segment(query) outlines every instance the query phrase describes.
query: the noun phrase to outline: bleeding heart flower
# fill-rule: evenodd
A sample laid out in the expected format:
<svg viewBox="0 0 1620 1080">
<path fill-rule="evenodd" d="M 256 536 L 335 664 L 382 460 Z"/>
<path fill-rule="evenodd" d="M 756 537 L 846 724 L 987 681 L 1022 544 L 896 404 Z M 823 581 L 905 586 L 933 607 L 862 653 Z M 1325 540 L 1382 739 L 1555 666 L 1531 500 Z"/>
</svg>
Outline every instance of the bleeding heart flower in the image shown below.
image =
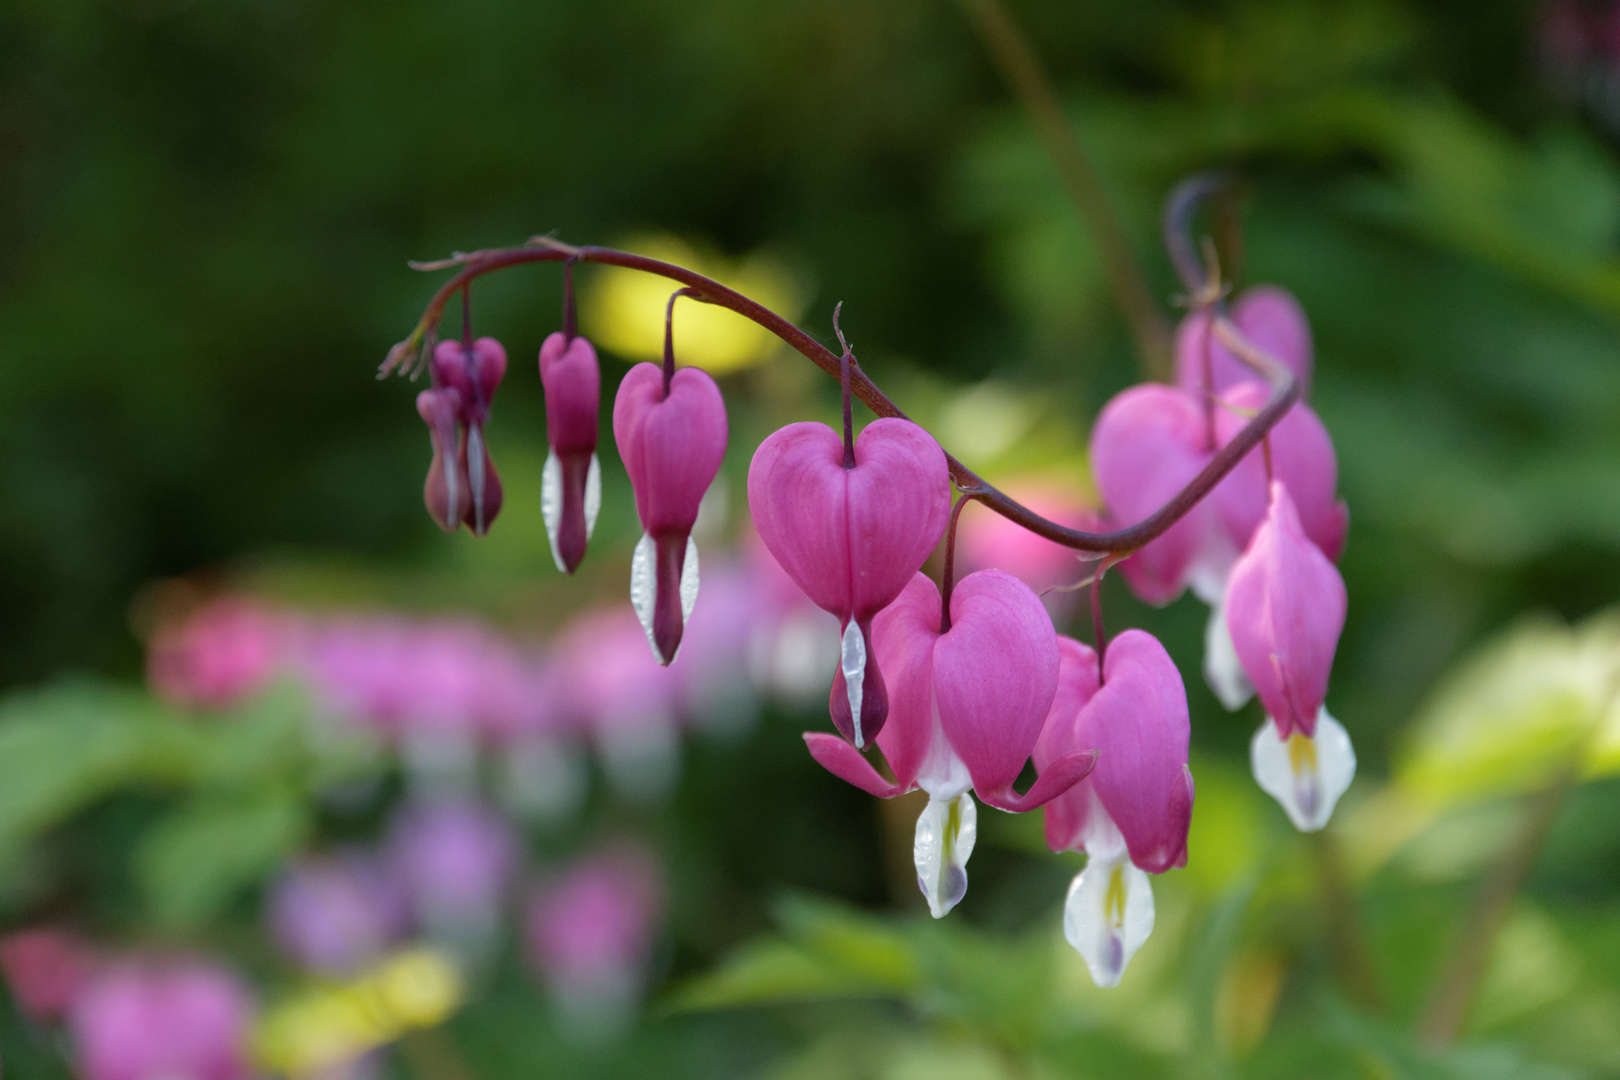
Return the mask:
<svg viewBox="0 0 1620 1080">
<path fill-rule="evenodd" d="M 1268 713 L 1269 722 L 1256 736 L 1251 752 L 1257 781 L 1282 802 L 1297 827 L 1308 832 L 1323 827 L 1354 773 L 1354 758 L 1346 733 L 1323 709 L 1329 674 L 1346 613 L 1347 597 L 1342 577 L 1320 549 L 1306 536 L 1287 488 L 1275 481 L 1268 514 L 1233 571 L 1225 602 L 1226 618 L 1236 654 Z"/>
<path fill-rule="evenodd" d="M 475 535 L 483 536 L 499 512 L 503 499 L 501 484 L 485 445 L 484 432 L 492 397 L 505 373 L 507 360 L 504 349 L 493 337 L 475 339 L 470 348 L 457 341 L 442 341 L 435 347 L 430 364 L 434 388 L 418 396 L 418 410 L 430 427 L 434 456 L 425 492 L 428 509 L 438 523 L 449 532 L 464 522 Z"/>
<path fill-rule="evenodd" d="M 1308 319 L 1298 301 L 1285 289 L 1272 285 L 1260 285 L 1245 292 L 1232 306 L 1230 317 L 1239 330 L 1257 347 L 1288 366 L 1300 381 L 1302 392 L 1308 391 L 1312 373 L 1313 347 Z M 1257 381 L 1261 378 L 1209 333 L 1210 317 L 1205 309 L 1189 313 L 1178 328 L 1175 341 L 1176 385 L 1200 398 L 1204 394 L 1206 369 L 1214 380 L 1209 392 L 1218 394 L 1244 381 Z"/>
<path fill-rule="evenodd" d="M 601 375 L 595 351 L 587 338 L 552 333 L 540 348 L 538 364 L 545 395 L 549 451 L 542 478 L 542 512 L 555 561 L 559 569 L 571 574 L 582 560 L 599 511 L 601 499 L 600 465 L 596 452 Z"/>
<path fill-rule="evenodd" d="M 631 480 L 644 533 L 632 558 L 631 599 L 657 659 L 666 666 L 673 660 L 698 590 L 697 547 L 690 537 L 702 497 L 720 468 L 727 443 L 727 421 L 722 396 L 712 377 L 697 367 L 680 368 L 666 384 L 663 368 L 647 362 L 634 366 L 619 385 L 612 420 L 617 446 Z"/>
<path fill-rule="evenodd" d="M 254 1074 L 249 1052 L 253 1005 L 244 984 L 233 974 L 206 961 L 187 959 L 151 959 L 118 963 L 97 974 L 76 1000 L 70 1018 L 78 1075 L 88 1080 L 163 1080 L 180 1076 L 197 1080 L 245 1080 Z"/>
<path fill-rule="evenodd" d="M 1133 628 L 1109 642 L 1101 673 L 1094 650 L 1069 638 L 1059 638 L 1061 664 L 1058 690 L 1033 756 L 1043 774 L 1084 747 L 1094 747 L 1098 764 L 1086 778 L 1046 804 L 1046 835 L 1051 849 L 1087 852 L 1087 868 L 1072 882 L 1065 905 L 1064 934 L 1085 960 L 1095 982 L 1104 987 L 1117 985 L 1129 960 L 1153 930 L 1154 906 L 1148 875 L 1184 865 L 1195 788 L 1187 765 L 1190 727 L 1185 690 L 1178 671 L 1161 644 L 1149 634 Z"/>
<path fill-rule="evenodd" d="M 952 591 L 949 630 L 940 631 L 941 596 L 929 577 L 916 573 L 898 598 L 873 620 L 874 651 L 890 682 L 890 717 L 877 741 L 896 779 L 887 782 L 853 746 L 838 737 L 813 732 L 804 735 L 812 754 L 828 771 L 874 795 L 888 799 L 921 786 L 931 798 L 918 823 L 914 852 L 921 887 L 936 918 L 944 915 L 966 892 L 965 865 L 976 835 L 976 809 L 969 790 L 991 805 L 1012 812 L 1030 811 L 1071 787 L 1090 771 L 1096 752 L 1083 750 L 1057 759 L 1026 793 L 1019 795 L 1012 786 L 1035 746 L 1058 686 L 1058 643 L 1045 609 L 1028 586 L 1000 570 L 968 574 Z"/>
<path fill-rule="evenodd" d="M 1114 521 L 1127 526 L 1146 519 L 1192 480 L 1213 457 L 1208 420 L 1198 398 L 1174 387 L 1148 382 L 1124 390 L 1104 407 L 1091 434 L 1090 447 L 1097 485 Z M 1134 592 L 1146 602 L 1161 606 L 1177 598 L 1190 581 L 1201 591 L 1224 576 L 1238 550 L 1226 539 L 1210 501 L 1206 499 L 1160 536 L 1119 564 Z"/>
<path fill-rule="evenodd" d="M 761 444 L 753 459 L 748 480 L 749 505 L 758 534 L 777 561 L 814 603 L 839 618 L 842 637 L 841 661 L 831 690 L 830 709 L 836 728 L 859 749 L 882 731 L 889 709 L 886 688 L 872 647 L 871 620 L 897 597 L 941 538 L 950 513 L 949 476 L 945 455 L 931 435 L 910 421 L 886 417 L 869 424 L 854 443 L 853 464 L 847 465 L 841 436 L 825 425 L 806 421 L 777 430 Z"/>
</svg>

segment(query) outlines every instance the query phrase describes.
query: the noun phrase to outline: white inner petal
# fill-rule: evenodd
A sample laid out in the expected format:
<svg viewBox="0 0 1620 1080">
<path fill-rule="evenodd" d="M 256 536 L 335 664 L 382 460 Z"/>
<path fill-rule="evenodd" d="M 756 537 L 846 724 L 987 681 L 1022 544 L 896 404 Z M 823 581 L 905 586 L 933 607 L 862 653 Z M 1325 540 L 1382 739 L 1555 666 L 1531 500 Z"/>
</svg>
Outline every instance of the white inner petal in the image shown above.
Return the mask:
<svg viewBox="0 0 1620 1080">
<path fill-rule="evenodd" d="M 693 538 L 689 535 L 683 562 L 679 590 L 683 626 L 690 621 L 699 588 L 699 566 L 697 546 Z"/>
<path fill-rule="evenodd" d="M 1273 722 L 1268 718 L 1251 742 L 1251 764 L 1257 784 L 1280 803 L 1297 829 L 1304 832 L 1318 831 L 1326 825 L 1338 800 L 1354 777 L 1356 760 L 1347 731 L 1324 708 L 1319 709 L 1315 738 L 1296 732 L 1286 740 L 1280 738 Z"/>
<path fill-rule="evenodd" d="M 917 773 L 917 784 L 934 799 L 949 800 L 971 789 L 972 777 L 965 764 L 955 752 L 945 736 L 936 697 L 931 697 L 931 726 L 929 745 L 924 759 Z"/>
<path fill-rule="evenodd" d="M 602 502 L 601 481 L 601 473 L 598 455 L 593 451 L 588 469 L 583 499 L 586 539 L 589 540 L 593 533 Z"/>
<path fill-rule="evenodd" d="M 644 533 L 634 549 L 632 558 L 630 592 L 633 607 L 655 656 L 662 660 L 654 635 L 653 626 L 653 615 L 656 595 L 655 544 L 649 534 Z"/>
<path fill-rule="evenodd" d="M 1156 916 L 1149 877 L 1126 859 L 1104 860 L 1092 855 L 1085 870 L 1072 881 L 1064 906 L 1064 936 L 1083 958 L 1095 984 L 1100 987 L 1116 987 L 1132 957 L 1151 934 Z"/>
<path fill-rule="evenodd" d="M 1246 673 L 1237 654 L 1226 616 L 1226 605 L 1224 596 L 1212 607 L 1206 629 L 1203 668 L 1206 680 L 1217 697 L 1228 711 L 1236 711 L 1244 706 L 1254 694 L 1254 687 Z"/>
<path fill-rule="evenodd" d="M 566 568 L 558 550 L 558 540 L 562 502 L 562 473 L 560 461 L 554 452 L 548 452 L 542 474 L 541 509 L 550 546 L 557 569 L 566 573 Z"/>
<path fill-rule="evenodd" d="M 914 842 L 914 859 L 919 884 L 934 918 L 941 918 L 961 900 L 967 889 L 966 865 L 976 841 L 976 805 L 970 794 L 964 792 L 952 798 L 931 798 L 918 820 Z"/>
<path fill-rule="evenodd" d="M 854 744 L 858 750 L 865 746 L 861 724 L 864 684 L 864 671 L 866 664 L 866 650 L 863 636 L 856 622 L 852 620 L 846 626 L 842 636 L 840 666 L 845 681 L 847 698 L 851 712 Z"/>
<path fill-rule="evenodd" d="M 468 426 L 467 437 L 467 454 L 468 472 L 475 517 L 475 532 L 483 533 L 486 525 L 485 510 L 485 455 L 481 429 L 476 423 Z"/>
</svg>

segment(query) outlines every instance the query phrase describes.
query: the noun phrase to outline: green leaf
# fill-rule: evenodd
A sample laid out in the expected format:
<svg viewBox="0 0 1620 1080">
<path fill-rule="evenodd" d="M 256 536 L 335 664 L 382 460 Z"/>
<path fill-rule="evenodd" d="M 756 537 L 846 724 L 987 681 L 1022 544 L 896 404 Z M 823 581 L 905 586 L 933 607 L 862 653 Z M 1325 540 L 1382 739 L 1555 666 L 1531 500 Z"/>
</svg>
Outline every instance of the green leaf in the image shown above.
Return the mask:
<svg viewBox="0 0 1620 1080">
<path fill-rule="evenodd" d="M 206 796 L 181 807 L 147 833 L 135 851 L 135 874 L 156 920 L 172 926 L 193 925 L 213 915 L 241 889 L 270 873 L 302 841 L 309 824 L 309 811 L 303 800 L 289 790 L 273 788 L 242 796 Z"/>
</svg>

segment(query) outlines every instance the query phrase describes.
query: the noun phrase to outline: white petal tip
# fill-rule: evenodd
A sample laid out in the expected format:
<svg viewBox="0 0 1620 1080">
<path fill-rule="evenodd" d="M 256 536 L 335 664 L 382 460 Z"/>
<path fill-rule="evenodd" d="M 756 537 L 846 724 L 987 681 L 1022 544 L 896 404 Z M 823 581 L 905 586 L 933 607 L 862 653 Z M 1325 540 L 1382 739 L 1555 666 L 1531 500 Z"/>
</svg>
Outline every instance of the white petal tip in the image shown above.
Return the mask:
<svg viewBox="0 0 1620 1080">
<path fill-rule="evenodd" d="M 560 461 L 554 453 L 549 451 L 542 471 L 541 510 L 550 547 L 556 567 L 560 572 L 568 572 L 559 551 L 558 544 L 562 503 L 562 473 Z"/>
<path fill-rule="evenodd" d="M 1223 706 L 1230 712 L 1240 709 L 1253 697 L 1254 688 L 1238 657 L 1226 618 L 1226 610 L 1223 601 L 1212 608 L 1206 628 L 1203 670 L 1207 683 Z"/>
<path fill-rule="evenodd" d="M 656 571 L 656 545 L 650 534 L 644 533 L 633 551 L 631 573 L 631 594 L 632 604 L 656 659 L 665 667 L 674 660 L 674 655 L 665 658 L 658 645 L 653 631 L 657 588 Z M 698 552 L 695 542 L 688 536 L 679 589 L 683 626 L 689 622 L 699 588 Z"/>
<path fill-rule="evenodd" d="M 864 672 L 867 658 L 864 638 L 858 625 L 852 620 L 846 626 L 842 635 L 840 666 L 845 682 L 846 693 L 851 715 L 854 745 L 858 749 L 863 749 L 862 711 L 864 687 Z"/>
<path fill-rule="evenodd" d="M 1251 764 L 1257 784 L 1281 804 L 1293 825 L 1301 832 L 1316 832 L 1326 826 L 1338 801 L 1355 776 L 1356 761 L 1347 731 L 1323 708 L 1319 711 L 1314 738 L 1295 731 L 1286 741 L 1278 736 L 1275 724 L 1268 718 L 1251 741 Z"/>
<path fill-rule="evenodd" d="M 931 915 L 940 919 L 959 903 L 967 889 L 966 864 L 976 842 L 976 805 L 970 794 L 963 793 L 951 799 L 932 798 L 918 819 L 914 843 L 914 861 L 918 875 L 918 884 L 927 901 Z"/>
<path fill-rule="evenodd" d="M 1064 937 L 1081 955 L 1095 984 L 1103 988 L 1117 987 L 1132 957 L 1151 934 L 1154 924 L 1155 910 L 1149 876 L 1128 861 L 1101 861 L 1094 858 L 1071 884 L 1064 906 Z"/>
</svg>

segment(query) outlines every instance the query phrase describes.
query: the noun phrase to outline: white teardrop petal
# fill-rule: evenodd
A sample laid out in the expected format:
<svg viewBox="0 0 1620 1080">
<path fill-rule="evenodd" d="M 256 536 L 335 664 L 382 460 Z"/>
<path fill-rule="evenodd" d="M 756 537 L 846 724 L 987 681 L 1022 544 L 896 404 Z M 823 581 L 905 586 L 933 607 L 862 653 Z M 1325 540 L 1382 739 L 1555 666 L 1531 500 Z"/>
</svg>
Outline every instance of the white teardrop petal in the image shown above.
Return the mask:
<svg viewBox="0 0 1620 1080">
<path fill-rule="evenodd" d="M 847 625 L 842 635 L 840 666 L 845 681 L 846 691 L 852 719 L 854 745 L 858 750 L 865 747 L 862 729 L 862 710 L 864 686 L 864 670 L 867 658 L 864 638 L 857 623 L 852 620 Z"/>
<path fill-rule="evenodd" d="M 1150 935 L 1154 925 L 1155 908 L 1148 876 L 1127 860 L 1107 861 L 1092 858 L 1083 872 L 1072 881 L 1064 906 L 1064 937 L 1082 956 L 1096 985 L 1104 988 L 1117 986 L 1132 957 Z"/>
<path fill-rule="evenodd" d="M 976 804 L 968 792 L 948 799 L 931 798 L 918 820 L 914 842 L 914 862 L 917 870 L 919 887 L 927 900 L 931 915 L 937 919 L 949 912 L 965 895 L 967 885 L 966 864 L 976 842 Z"/>
<path fill-rule="evenodd" d="M 1253 697 L 1254 688 L 1237 655 L 1227 620 L 1224 598 L 1212 608 L 1206 629 L 1203 668 L 1206 681 L 1227 711 L 1238 711 Z"/>
<path fill-rule="evenodd" d="M 1273 722 L 1268 718 L 1251 742 L 1251 765 L 1257 784 L 1280 803 L 1297 829 L 1303 832 L 1316 832 L 1326 825 L 1338 800 L 1354 777 L 1356 761 L 1348 733 L 1323 707 L 1319 711 L 1314 739 L 1296 731 L 1286 741 L 1280 738 Z"/>
<path fill-rule="evenodd" d="M 653 632 L 653 617 L 656 594 L 655 543 L 649 534 L 644 533 L 634 549 L 632 558 L 630 592 L 633 607 L 656 657 L 662 660 Z"/>
<path fill-rule="evenodd" d="M 602 498 L 600 465 L 598 456 L 593 451 L 587 473 L 583 502 L 585 521 L 585 531 L 587 541 L 592 536 L 601 506 Z"/>
<path fill-rule="evenodd" d="M 487 523 L 485 516 L 486 495 L 485 456 L 483 439 L 480 426 L 472 423 L 467 430 L 467 460 L 469 480 L 474 511 L 475 533 L 482 534 L 485 530 Z"/>
<path fill-rule="evenodd" d="M 679 591 L 682 613 L 683 626 L 690 621 L 699 588 L 699 566 L 697 545 L 689 535 L 683 562 Z"/>
<path fill-rule="evenodd" d="M 548 452 L 542 474 L 541 509 L 550 546 L 557 569 L 566 573 L 566 568 L 559 552 L 558 541 L 562 503 L 562 471 L 560 461 L 554 452 Z"/>
</svg>

